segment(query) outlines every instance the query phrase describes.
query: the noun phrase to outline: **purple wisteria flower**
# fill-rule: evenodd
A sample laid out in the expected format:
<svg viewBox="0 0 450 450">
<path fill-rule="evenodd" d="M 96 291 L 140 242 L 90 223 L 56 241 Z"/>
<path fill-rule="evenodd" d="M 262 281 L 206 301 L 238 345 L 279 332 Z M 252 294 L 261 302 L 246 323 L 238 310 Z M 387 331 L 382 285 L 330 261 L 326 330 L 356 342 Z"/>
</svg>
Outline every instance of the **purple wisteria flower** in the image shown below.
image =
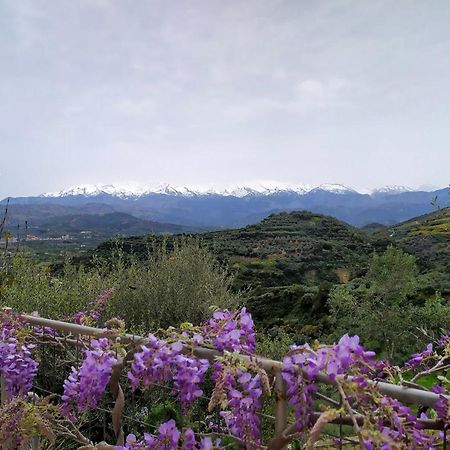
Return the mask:
<svg viewBox="0 0 450 450">
<path fill-rule="evenodd" d="M 31 352 L 35 346 L 32 344 L 22 344 L 16 339 L 11 337 L 0 343 L 0 372 L 3 377 L 5 384 L 5 389 L 9 396 L 14 396 L 25 395 L 31 390 L 36 373 L 37 375 L 38 363 L 31 357 Z"/>
<path fill-rule="evenodd" d="M 433 344 L 429 343 L 424 351 L 412 355 L 412 357 L 405 363 L 405 367 L 409 369 L 415 369 L 423 365 L 427 362 L 434 353 L 433 348 Z"/>
<path fill-rule="evenodd" d="M 38 363 L 33 359 L 32 354 L 35 345 L 24 342 L 18 338 L 18 331 L 23 327 L 23 323 L 9 312 L 2 311 L 0 319 L 1 328 L 0 337 L 0 373 L 3 377 L 6 391 L 9 396 L 24 396 L 31 390 L 34 379 L 37 373 Z"/>
<path fill-rule="evenodd" d="M 219 413 L 224 419 L 227 426 L 231 433 L 245 443 L 246 448 L 252 449 L 261 444 L 260 435 L 260 419 L 257 413 L 261 407 L 262 387 L 261 378 L 259 374 L 252 375 L 251 373 L 240 369 L 235 370 L 221 362 L 216 362 L 213 367 L 212 379 L 216 383 L 216 387 L 220 385 L 220 397 L 215 400 L 214 405 L 221 404 L 222 408 L 224 407 L 222 394 L 225 394 L 226 400 L 227 408 Z"/>
<path fill-rule="evenodd" d="M 177 395 L 180 400 L 184 409 L 188 408 L 194 401 L 203 395 L 203 391 L 199 386 L 204 380 L 205 374 L 209 367 L 209 362 L 204 359 L 198 359 L 193 357 L 182 355 L 177 355 L 174 360 L 172 365 L 173 379 L 174 384 L 173 395 Z"/>
<path fill-rule="evenodd" d="M 88 325 L 99 320 L 105 308 L 107 302 L 114 292 L 114 289 L 108 289 L 101 291 L 93 301 L 89 302 L 87 310 L 78 312 L 74 315 L 72 319 L 75 323 L 83 325 Z"/>
<path fill-rule="evenodd" d="M 84 351 L 84 360 L 79 368 L 75 369 L 73 366 L 70 376 L 64 381 L 64 391 L 62 397 L 62 410 L 68 417 L 73 418 L 77 417 L 74 411 L 82 412 L 96 407 L 101 399 L 108 383 L 110 380 L 113 366 L 117 363 L 117 359 L 109 348 L 109 340 L 105 338 L 97 340 L 91 340 L 91 349 Z"/>
<path fill-rule="evenodd" d="M 223 448 L 220 444 L 220 440 L 217 440 L 213 443 L 212 439 L 208 437 L 198 440 L 195 435 L 192 429 L 188 428 L 183 434 L 179 431 L 174 420 L 169 420 L 159 426 L 157 435 L 151 435 L 145 432 L 143 439 L 139 440 L 132 434 L 128 435 L 126 441 L 125 446 L 116 446 L 117 450 L 201 450 L 222 450 Z"/>
<path fill-rule="evenodd" d="M 209 362 L 203 359 L 199 359 L 193 356 L 182 354 L 183 346 L 181 342 L 177 342 L 170 344 L 150 334 L 148 337 L 149 343 L 141 346 L 141 352 L 136 353 L 129 372 L 127 376 L 134 391 L 139 385 L 146 389 L 153 383 L 158 383 L 172 381 L 174 382 L 172 394 L 178 397 L 184 409 L 188 408 L 196 399 L 203 395 L 203 391 L 199 386 L 204 380 L 205 374 L 209 367 Z"/>
<path fill-rule="evenodd" d="M 246 308 L 242 308 L 241 310 L 236 312 L 222 311 L 216 311 L 211 318 L 202 329 L 202 333 L 205 339 L 211 339 L 214 346 L 220 351 L 243 351 L 249 353 L 254 353 L 256 346 L 256 341 L 254 327 L 254 323 L 250 313 L 247 312 Z"/>
<path fill-rule="evenodd" d="M 294 407 L 298 431 L 303 431 L 310 427 L 313 417 L 314 398 L 318 388 L 316 382 L 317 377 L 320 372 L 327 374 L 331 380 L 335 380 L 337 376 L 346 374 L 352 367 L 357 367 L 360 374 L 368 372 L 374 368 L 373 360 L 376 353 L 367 351 L 360 345 L 358 336 L 349 337 L 346 333 L 335 345 L 319 347 L 315 352 L 308 344 L 297 346 L 292 346 L 290 352 L 283 360 L 284 365 L 282 375 L 288 386 L 287 394 L 290 402 Z M 358 377 L 356 381 L 365 382 L 364 377 Z"/>
<path fill-rule="evenodd" d="M 450 402 L 448 398 L 448 392 L 441 386 L 434 386 L 432 389 L 433 392 L 439 395 L 439 400 L 435 403 L 434 408 L 438 417 L 438 418 L 442 420 L 446 429 L 450 429 Z"/>
</svg>

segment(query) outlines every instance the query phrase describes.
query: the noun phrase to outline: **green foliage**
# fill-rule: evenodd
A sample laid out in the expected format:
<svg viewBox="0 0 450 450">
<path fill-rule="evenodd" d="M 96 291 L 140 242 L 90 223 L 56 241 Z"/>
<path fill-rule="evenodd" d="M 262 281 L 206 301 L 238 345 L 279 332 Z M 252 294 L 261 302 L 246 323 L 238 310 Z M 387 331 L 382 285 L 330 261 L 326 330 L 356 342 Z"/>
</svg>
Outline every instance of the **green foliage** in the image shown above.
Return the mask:
<svg viewBox="0 0 450 450">
<path fill-rule="evenodd" d="M 18 311 L 32 312 L 36 311 L 41 315 L 52 318 L 61 319 L 69 316 L 75 312 L 86 307 L 87 303 L 91 300 L 102 290 L 115 285 L 115 274 L 106 272 L 102 266 L 88 271 L 82 266 L 76 267 L 69 260 L 65 262 L 61 276 L 53 276 L 48 266 L 37 264 L 32 260 L 19 254 L 13 257 L 9 283 L 2 288 L 0 298 L 2 306 L 11 306 Z"/>
<path fill-rule="evenodd" d="M 434 333 L 441 327 L 446 327 L 450 294 L 450 262 L 448 258 L 448 238 L 441 235 L 450 216 L 448 208 L 375 233 L 372 237 L 333 218 L 307 212 L 273 214 L 259 223 L 239 229 L 205 233 L 196 237 L 151 235 L 110 241 L 100 245 L 90 260 L 83 258 L 84 264 L 68 262 L 52 271 L 21 256 L 10 256 L 0 273 L 0 301 L 21 310 L 32 311 L 55 318 L 67 317 L 84 307 L 103 289 L 112 287 L 116 290 L 103 319 L 120 315 L 136 331 L 184 322 L 198 323 L 208 316 L 212 307 L 231 308 L 245 299 L 247 305 L 260 329 L 284 331 L 298 343 L 319 339 L 329 341 L 344 333 L 358 333 L 364 338 L 366 345 L 399 358 L 409 350 L 415 351 L 422 335 L 418 328 Z M 418 231 L 435 227 L 437 231 L 418 235 Z M 234 276 L 229 276 L 228 267 Z"/>
<path fill-rule="evenodd" d="M 231 279 L 225 268 L 219 266 L 214 257 L 196 241 L 189 240 L 177 243 L 170 251 L 163 243 L 147 254 L 147 258 L 138 260 L 131 255 L 125 257 L 120 247 L 116 247 L 108 260 L 95 258 L 89 268 L 75 265 L 68 259 L 58 273 L 52 272 L 48 266 L 38 265 L 29 259 L 19 255 L 13 257 L 9 283 L 3 284 L 0 293 L 0 305 L 13 307 L 15 310 L 29 312 L 36 311 L 43 316 L 59 319 L 71 317 L 75 312 L 85 309 L 90 301 L 103 289 L 114 288 L 114 293 L 103 316 L 104 320 L 118 315 L 134 329 L 154 327 L 166 327 L 173 323 L 190 322 L 196 324 L 210 317 L 210 307 L 233 308 L 239 301 L 238 295 L 230 292 Z"/>
<path fill-rule="evenodd" d="M 293 339 L 288 333 L 281 329 L 273 330 L 268 333 L 261 332 L 257 334 L 257 344 L 256 353 L 261 356 L 271 359 L 276 360 L 281 360 L 285 354 L 289 351 L 289 347 L 293 344 Z"/>
<path fill-rule="evenodd" d="M 174 323 L 189 322 L 195 324 L 200 323 L 210 316 L 212 307 L 218 307 L 223 309 L 235 307 L 239 300 L 237 295 L 230 293 L 231 279 L 225 269 L 220 267 L 213 255 L 200 245 L 198 241 L 192 241 L 176 242 L 173 249 L 169 251 L 165 244 L 158 246 L 148 253 L 148 257 L 145 261 L 135 262 L 119 273 L 119 277 L 116 294 L 108 306 L 108 315 L 123 317 L 131 327 L 167 327 Z"/>
<path fill-rule="evenodd" d="M 387 354 L 391 358 L 398 360 L 416 348 L 421 335 L 420 328 L 424 328 L 428 333 L 437 334 L 441 329 L 450 327 L 450 305 L 438 296 L 422 304 L 416 300 L 418 273 L 414 257 L 390 246 L 383 255 L 375 254 L 372 259 L 367 274 L 363 277 L 345 285 L 335 287 L 330 294 L 330 316 L 334 329 L 333 338 L 346 332 L 360 335 L 365 345 L 374 349 L 379 353 Z"/>
<path fill-rule="evenodd" d="M 407 254 L 401 250 L 399 250 L 391 245 L 382 255 L 374 254 L 371 261 L 366 277 L 370 285 L 369 292 L 373 297 L 375 301 L 383 302 L 386 298 L 390 305 L 399 304 L 414 293 L 416 288 L 416 278 L 418 271 L 414 256 Z"/>
<path fill-rule="evenodd" d="M 431 268 L 450 273 L 450 206 L 431 213 L 410 220 L 376 233 L 374 237 L 380 241 L 384 239 L 395 244 L 404 250 L 416 256 L 419 267 L 429 270 Z"/>
<path fill-rule="evenodd" d="M 323 327 L 321 321 L 327 312 L 327 295 L 332 283 L 346 282 L 366 267 L 368 258 L 373 251 L 369 238 L 358 230 L 333 218 L 303 211 L 289 213 L 273 214 L 257 224 L 240 229 L 205 233 L 200 236 L 202 243 L 210 249 L 221 263 L 229 266 L 235 275 L 232 287 L 235 292 L 246 290 L 248 306 L 260 326 L 267 328 L 283 325 L 301 328 L 305 325 L 315 327 L 312 337 L 318 337 Z M 168 248 L 179 238 L 171 237 L 146 236 L 128 238 L 121 240 L 122 247 L 125 253 L 134 255 L 139 258 L 146 258 L 149 251 L 153 246 L 166 240 Z M 102 245 L 95 251 L 99 255 L 109 255 L 114 245 L 110 242 Z"/>
</svg>

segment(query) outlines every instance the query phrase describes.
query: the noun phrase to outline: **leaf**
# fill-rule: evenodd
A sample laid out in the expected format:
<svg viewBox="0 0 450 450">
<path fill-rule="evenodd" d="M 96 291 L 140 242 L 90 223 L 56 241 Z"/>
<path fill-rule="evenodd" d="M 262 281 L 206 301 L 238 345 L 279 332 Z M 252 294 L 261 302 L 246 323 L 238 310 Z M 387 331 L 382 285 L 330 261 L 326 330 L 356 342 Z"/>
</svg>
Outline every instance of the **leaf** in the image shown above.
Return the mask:
<svg viewBox="0 0 450 450">
<path fill-rule="evenodd" d="M 441 375 L 439 375 L 438 374 L 437 379 L 440 381 L 446 384 L 450 384 L 450 380 L 447 378 Z"/>
<path fill-rule="evenodd" d="M 434 386 L 435 386 L 438 378 L 438 375 L 434 374 L 430 374 L 420 377 L 416 382 L 416 383 L 423 387 L 430 389 Z"/>
</svg>

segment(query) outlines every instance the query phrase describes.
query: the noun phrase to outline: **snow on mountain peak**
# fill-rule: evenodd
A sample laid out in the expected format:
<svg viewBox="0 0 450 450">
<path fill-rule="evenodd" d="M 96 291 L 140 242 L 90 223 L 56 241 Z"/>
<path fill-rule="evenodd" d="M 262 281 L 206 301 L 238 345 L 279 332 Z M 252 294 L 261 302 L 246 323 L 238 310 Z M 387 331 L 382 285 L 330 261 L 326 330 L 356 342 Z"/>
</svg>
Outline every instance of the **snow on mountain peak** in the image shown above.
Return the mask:
<svg viewBox="0 0 450 450">
<path fill-rule="evenodd" d="M 211 195 L 228 196 L 236 197 L 240 198 L 253 195 L 263 196 L 276 194 L 291 193 L 302 195 L 312 192 L 317 192 L 324 191 L 336 194 L 357 193 L 357 191 L 341 184 L 323 184 L 315 186 L 300 184 L 294 184 L 270 182 L 262 182 L 260 183 L 250 183 L 243 185 L 234 185 L 224 189 L 210 188 L 199 188 L 195 189 L 191 187 L 162 184 L 150 186 L 145 186 L 132 183 L 122 184 L 84 184 L 68 188 L 57 192 L 53 192 L 42 194 L 42 197 L 56 198 L 73 196 L 94 197 L 100 195 L 108 195 L 124 199 L 131 198 L 137 198 L 148 195 L 157 194 L 162 195 L 190 197 Z M 404 186 L 387 186 L 370 191 L 370 195 L 389 195 L 412 191 L 412 189 Z"/>
<path fill-rule="evenodd" d="M 322 184 L 312 190 L 313 191 L 319 191 L 319 190 L 337 194 L 353 193 L 357 193 L 358 192 L 353 189 L 348 187 L 341 184 Z"/>
<path fill-rule="evenodd" d="M 267 183 L 263 183 L 234 186 L 224 189 L 207 188 L 197 189 L 184 186 L 176 186 L 168 184 L 161 184 L 154 186 L 142 186 L 134 184 L 84 184 L 72 187 L 55 192 L 46 193 L 42 194 L 42 197 L 56 198 L 61 197 L 76 196 L 93 197 L 99 195 L 109 195 L 122 198 L 137 198 L 146 195 L 156 194 L 167 195 L 176 195 L 189 197 L 201 195 L 215 195 L 239 197 L 244 197 L 248 195 L 269 195 L 277 193 L 292 192 L 303 194 L 310 191 L 313 187 L 306 185 L 295 185 Z"/>
<path fill-rule="evenodd" d="M 132 197 L 142 195 L 145 191 L 145 189 L 137 185 L 115 185 L 109 184 L 105 185 L 95 184 L 97 185 L 89 184 L 83 184 L 64 189 L 57 192 L 53 192 L 42 194 L 42 197 L 48 197 L 53 198 L 62 197 L 77 196 L 92 197 L 104 194 L 124 198 Z"/>
<path fill-rule="evenodd" d="M 396 194 L 413 191 L 414 190 L 406 186 L 390 185 L 373 190 L 372 195 L 382 194 L 387 195 L 392 194 Z"/>
</svg>

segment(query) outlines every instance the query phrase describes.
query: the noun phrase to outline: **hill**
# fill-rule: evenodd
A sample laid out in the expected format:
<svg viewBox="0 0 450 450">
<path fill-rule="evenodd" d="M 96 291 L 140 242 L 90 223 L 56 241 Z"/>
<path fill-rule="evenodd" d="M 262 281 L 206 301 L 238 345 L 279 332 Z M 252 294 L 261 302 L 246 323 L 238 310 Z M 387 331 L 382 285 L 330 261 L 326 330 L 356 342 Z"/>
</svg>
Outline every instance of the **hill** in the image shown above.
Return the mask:
<svg viewBox="0 0 450 450">
<path fill-rule="evenodd" d="M 370 223 L 360 228 L 363 232 L 369 235 L 372 235 L 383 230 L 387 228 L 386 226 L 378 223 Z"/>
<path fill-rule="evenodd" d="M 194 228 L 142 219 L 122 212 L 115 212 L 110 206 L 101 204 L 88 204 L 78 208 L 59 205 L 21 205 L 13 204 L 9 205 L 5 230 L 11 233 L 14 247 L 26 245 L 38 258 L 46 260 L 59 258 L 65 254 L 78 255 L 85 254 L 87 250 L 95 248 L 99 244 L 116 236 L 125 236 L 149 234 L 195 232 L 201 230 Z"/>
<path fill-rule="evenodd" d="M 43 233 L 47 235 L 51 233 L 60 235 L 62 233 L 70 234 L 77 233 L 89 233 L 106 236 L 107 237 L 115 234 L 126 235 L 167 232 L 168 233 L 180 233 L 184 231 L 192 231 L 192 228 L 171 224 L 161 223 L 137 218 L 128 214 L 119 212 L 101 214 L 74 214 L 54 217 L 49 220 L 44 220 L 34 227 L 38 232 Z"/>
<path fill-rule="evenodd" d="M 415 218 L 385 229 L 374 234 L 373 237 L 379 241 L 385 240 L 398 246 L 415 256 L 420 265 L 425 268 L 435 267 L 446 268 L 450 275 L 450 206 Z"/>
<path fill-rule="evenodd" d="M 370 243 L 360 231 L 334 218 L 304 211 L 271 215 L 257 224 L 248 226 L 241 229 L 206 233 L 203 238 L 204 242 L 211 246 L 220 258 L 229 260 L 229 262 L 256 274 L 262 269 L 258 284 L 277 286 L 281 284 L 322 280 L 333 282 L 351 278 L 372 251 Z M 264 267 L 270 266 L 275 269 L 271 277 L 267 277 Z M 243 272 L 240 278 L 246 278 Z"/>
<path fill-rule="evenodd" d="M 219 260 L 227 264 L 235 273 L 234 289 L 239 290 L 250 290 L 249 305 L 259 323 L 269 326 L 296 323 L 308 324 L 312 318 L 323 314 L 326 309 L 326 301 L 329 290 L 335 283 L 344 283 L 364 272 L 373 249 L 370 238 L 359 230 L 334 218 L 303 211 L 299 212 L 273 214 L 257 224 L 238 229 L 210 232 L 201 235 L 201 239 L 217 256 Z M 148 236 L 126 238 L 122 240 L 123 250 L 128 253 L 145 256 L 154 242 L 161 242 L 161 237 Z M 114 244 L 109 241 L 97 247 L 96 253 L 103 256 L 108 255 Z M 318 322 L 307 330 L 314 335 L 322 325 Z M 169 246 L 177 236 L 166 238 Z"/>
</svg>

